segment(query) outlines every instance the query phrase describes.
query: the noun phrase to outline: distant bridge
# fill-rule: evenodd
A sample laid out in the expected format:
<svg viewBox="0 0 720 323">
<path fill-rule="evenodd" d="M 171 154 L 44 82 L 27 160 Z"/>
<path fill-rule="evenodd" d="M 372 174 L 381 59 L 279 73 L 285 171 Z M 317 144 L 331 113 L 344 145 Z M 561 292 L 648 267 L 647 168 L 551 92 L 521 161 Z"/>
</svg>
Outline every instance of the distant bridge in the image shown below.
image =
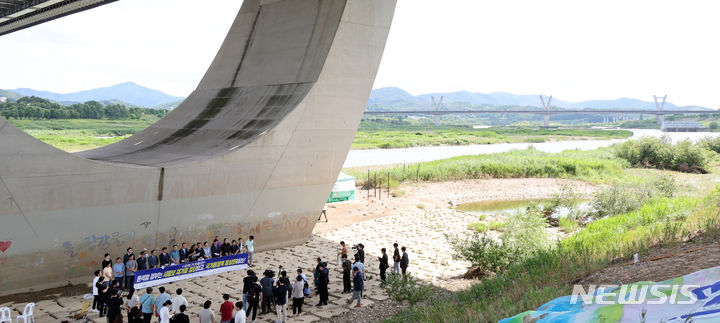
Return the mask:
<svg viewBox="0 0 720 323">
<path fill-rule="evenodd" d="M 601 114 L 617 116 L 623 114 L 644 114 L 655 115 L 658 123 L 662 126 L 664 123 L 664 115 L 685 114 L 720 114 L 720 110 L 665 110 L 664 107 L 667 96 L 660 97 L 653 95 L 657 110 L 649 110 L 645 109 L 641 110 L 625 109 L 571 109 L 550 109 L 551 95 L 546 102 L 542 95 L 538 95 L 544 108 L 539 109 L 501 110 L 441 110 L 443 96 L 437 102 L 433 96 L 432 99 L 434 110 L 413 110 L 391 111 L 366 111 L 363 113 L 367 115 L 390 114 L 400 114 L 404 115 L 411 114 L 427 114 L 434 115 L 435 125 L 439 124 L 439 119 L 440 115 L 451 114 L 536 114 L 543 115 L 544 123 L 545 128 L 549 126 L 549 116 L 555 114 Z"/>
<path fill-rule="evenodd" d="M 409 110 L 387 111 L 365 111 L 364 113 L 369 115 L 386 114 L 427 114 L 434 115 L 457 114 L 542 114 L 575 114 L 579 113 L 588 114 L 643 114 L 662 115 L 685 114 L 720 114 L 719 110 L 665 110 L 661 111 L 657 110 L 629 110 L 625 109 L 621 110 L 599 109 L 579 109 L 557 110 L 540 110 L 542 109 L 532 110 L 525 109 L 523 110 L 438 110 Z"/>
</svg>

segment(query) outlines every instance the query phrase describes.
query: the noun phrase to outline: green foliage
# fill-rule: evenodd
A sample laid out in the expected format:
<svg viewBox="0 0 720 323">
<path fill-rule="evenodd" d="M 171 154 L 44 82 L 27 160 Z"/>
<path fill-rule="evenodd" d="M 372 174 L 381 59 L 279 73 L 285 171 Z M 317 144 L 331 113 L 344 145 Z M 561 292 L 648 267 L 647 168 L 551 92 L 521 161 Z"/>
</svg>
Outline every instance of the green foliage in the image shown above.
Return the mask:
<svg viewBox="0 0 720 323">
<path fill-rule="evenodd" d="M 367 118 L 362 122 L 353 143 L 352 149 L 389 148 L 402 148 L 422 146 L 483 144 L 524 142 L 537 143 L 556 140 L 564 140 L 584 138 L 602 139 L 625 138 L 631 136 L 631 132 L 623 130 L 575 129 L 536 129 L 525 127 L 504 127 L 475 129 L 469 126 L 455 126 L 447 125 L 437 126 L 414 120 L 391 118 L 393 119 L 375 117 L 371 119 Z"/>
<path fill-rule="evenodd" d="M 474 222 L 467 225 L 468 229 L 479 233 L 483 233 L 487 231 L 489 229 L 487 224 L 483 222 Z"/>
<path fill-rule="evenodd" d="M 706 149 L 714 152 L 720 154 L 720 137 L 707 137 L 702 139 L 697 143 Z"/>
<path fill-rule="evenodd" d="M 458 239 L 454 237 L 448 237 L 454 251 L 453 258 L 464 260 L 470 262 L 472 267 L 476 268 L 483 273 L 489 272 L 496 273 L 500 273 L 506 270 L 520 259 L 521 254 L 519 250 L 513 248 L 503 243 L 497 241 L 485 234 L 480 234 L 476 232 L 471 237 L 464 239 Z"/>
<path fill-rule="evenodd" d="M 566 151 L 559 153 L 547 153 L 532 149 L 500 153 L 464 156 L 409 165 L 402 165 L 379 168 L 377 172 L 387 177 L 388 172 L 394 182 L 415 181 L 446 181 L 489 178 L 523 178 L 532 177 L 555 178 L 573 178 L 599 182 L 605 181 L 622 176 L 623 162 L 613 157 L 610 149 L 601 149 L 593 151 Z M 360 185 L 364 185 L 367 180 L 367 169 L 358 168 L 344 170 L 357 178 Z"/>
<path fill-rule="evenodd" d="M 406 301 L 412 306 L 420 302 L 428 300 L 434 292 L 432 287 L 421 283 L 409 274 L 405 275 L 395 274 L 390 274 L 381 285 L 390 298 L 397 302 L 402 303 Z"/>
<path fill-rule="evenodd" d="M 580 228 L 578 223 L 576 220 L 568 218 L 562 217 L 558 219 L 559 223 L 559 227 L 565 232 L 567 233 L 571 233 L 578 230 Z"/>
<path fill-rule="evenodd" d="M 498 221 L 491 221 L 488 227 L 489 230 L 498 231 L 502 231 L 506 230 L 506 222 Z"/>
<path fill-rule="evenodd" d="M 547 224 L 546 220 L 543 216 L 542 211 L 538 206 L 534 205 L 524 211 L 512 213 L 506 220 L 504 231 L 500 238 L 505 246 L 512 250 L 517 250 L 518 254 L 523 258 L 527 257 L 536 251 L 549 248 L 551 245 L 547 230 Z"/>
<path fill-rule="evenodd" d="M 593 210 L 590 214 L 591 217 L 600 218 L 630 212 L 638 209 L 653 197 L 672 197 L 678 188 L 674 178 L 668 175 L 661 175 L 652 182 L 648 183 L 618 183 L 609 186 L 595 193 L 591 202 Z"/>
<path fill-rule="evenodd" d="M 717 121 L 713 121 L 709 123 L 709 129 L 713 130 L 717 130 L 720 129 L 720 125 Z"/>
<path fill-rule="evenodd" d="M 35 120 L 42 119 L 109 119 L 114 120 L 139 119 L 144 115 L 154 115 L 158 117 L 164 116 L 168 111 L 163 109 L 153 109 L 134 107 L 129 108 L 119 104 L 112 104 L 104 105 L 96 101 L 90 101 L 66 106 L 41 98 L 32 96 L 28 97 L 23 97 L 14 102 L 0 103 L 0 116 L 9 119 L 31 119 Z"/>
<path fill-rule="evenodd" d="M 713 193 L 704 198 L 677 197 L 652 199 L 640 208 L 632 212 L 602 219 L 591 223 L 584 229 L 561 242 L 554 248 L 539 250 L 530 257 L 490 279 L 485 279 L 468 290 L 454 293 L 425 306 L 409 309 L 387 320 L 391 322 L 437 322 L 451 320 L 470 322 L 493 322 L 535 308 L 554 298 L 570 294 L 572 282 L 621 259 L 627 259 L 635 253 L 647 253 L 652 246 L 681 242 L 697 234 L 720 236 L 720 190 L 716 189 Z"/>
<path fill-rule="evenodd" d="M 151 115 L 147 115 L 138 120 L 124 120 L 120 121 L 114 120 L 77 119 L 63 120 L 24 120 L 10 119 L 10 123 L 23 130 L 32 136 L 57 148 L 71 152 L 95 148 L 116 142 L 125 138 L 128 136 L 144 129 L 151 124 L 158 120 L 158 117 Z"/>
<path fill-rule="evenodd" d="M 656 138 L 648 137 L 635 140 L 629 140 L 615 147 L 617 157 L 627 160 L 632 166 L 637 167 L 665 169 L 696 173 L 707 173 L 705 168 L 712 157 L 709 152 L 699 144 L 694 144 L 689 141 L 682 141 L 676 144 L 672 143 L 669 137 Z"/>
<path fill-rule="evenodd" d="M 654 117 L 650 119 L 640 120 L 630 120 L 621 122 L 619 125 L 620 128 L 633 129 L 660 129 L 660 125 L 659 125 Z"/>
</svg>

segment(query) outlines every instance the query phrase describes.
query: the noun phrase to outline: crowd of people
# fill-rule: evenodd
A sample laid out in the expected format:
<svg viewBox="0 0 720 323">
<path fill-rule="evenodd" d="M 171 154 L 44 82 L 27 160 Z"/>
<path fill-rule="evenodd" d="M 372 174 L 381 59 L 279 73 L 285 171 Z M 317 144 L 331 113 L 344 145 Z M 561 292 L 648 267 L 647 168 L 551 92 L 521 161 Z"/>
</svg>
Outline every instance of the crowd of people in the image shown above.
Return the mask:
<svg viewBox="0 0 720 323">
<path fill-rule="evenodd" d="M 92 310 L 107 318 L 108 323 L 123 322 L 123 306 L 126 311 L 127 323 L 141 322 L 150 323 L 155 317 L 159 323 L 172 323 L 190 322 L 186 312 L 188 305 L 181 288 L 175 289 L 175 296 L 171 296 L 164 286 L 159 286 L 157 295 L 154 288 L 148 286 L 142 296 L 137 295 L 133 285 L 135 273 L 140 270 L 158 268 L 182 263 L 243 253 L 248 253 L 248 266 L 253 268 L 252 257 L 255 247 L 255 238 L 251 235 L 246 242 L 242 239 L 220 242 L 217 236 L 211 245 L 207 242 L 189 244 L 174 245 L 169 253 L 164 246 L 160 255 L 155 255 L 155 248 L 148 253 L 144 248 L 136 260 L 132 247 L 127 249 L 126 254 L 112 261 L 109 254 L 105 254 L 101 270 L 96 270 L 92 285 L 94 298 Z M 205 301 L 197 316 L 201 323 L 233 322 L 243 323 L 247 320 L 255 321 L 258 315 L 277 314 L 276 322 L 286 322 L 289 314 L 288 307 L 291 306 L 293 316 L 301 315 L 303 308 L 312 294 L 308 278 L 299 267 L 293 280 L 281 265 L 277 272 L 265 269 L 260 279 L 253 269 L 247 270 L 247 274 L 242 280 L 242 300 L 232 303 L 229 294 L 223 294 L 219 321 L 211 308 L 212 300 Z M 349 250 L 343 240 L 337 255 L 338 267 L 342 268 L 343 294 L 352 294 L 346 301 L 347 305 L 357 302 L 356 307 L 361 307 L 365 282 L 365 254 L 364 245 L 360 243 L 352 247 L 355 252 L 352 263 L 349 259 Z M 313 284 L 319 299 L 316 307 L 328 305 L 328 287 L 330 275 L 327 262 L 317 257 L 317 264 L 313 272 Z M 409 264 L 409 259 L 405 247 L 399 248 L 395 242 L 393 256 L 393 273 L 405 275 Z M 382 248 L 379 260 L 380 281 L 386 281 L 386 271 L 390 266 L 386 249 Z"/>
</svg>

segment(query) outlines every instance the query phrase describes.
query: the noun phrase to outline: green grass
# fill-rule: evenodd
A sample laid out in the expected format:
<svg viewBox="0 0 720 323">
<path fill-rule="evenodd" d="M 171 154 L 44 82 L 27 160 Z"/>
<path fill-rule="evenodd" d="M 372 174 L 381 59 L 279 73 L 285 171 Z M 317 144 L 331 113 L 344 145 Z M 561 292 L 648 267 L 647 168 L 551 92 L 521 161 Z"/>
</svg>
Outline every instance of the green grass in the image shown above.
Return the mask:
<svg viewBox="0 0 720 323">
<path fill-rule="evenodd" d="M 483 280 L 465 291 L 447 294 L 430 303 L 408 309 L 385 321 L 392 322 L 441 322 L 446 321 L 493 322 L 533 309 L 554 298 L 570 294 L 573 282 L 614 262 L 628 259 L 635 253 L 646 254 L 651 247 L 663 245 L 673 245 L 698 234 L 711 235 L 716 238 L 720 233 L 720 187 L 705 197 L 696 198 L 690 197 L 662 198 L 653 199 L 636 211 L 596 221 L 550 250 L 540 250 L 524 261 L 514 265 L 507 271 L 492 278 Z"/>
<path fill-rule="evenodd" d="M 500 153 L 465 156 L 414 164 L 378 168 L 374 170 L 386 177 L 388 173 L 393 182 L 416 181 L 430 181 L 434 182 L 486 178 L 564 178 L 581 179 L 593 182 L 607 182 L 622 177 L 625 164 L 622 160 L 615 158 L 610 149 L 604 148 L 599 150 L 589 151 L 578 151 L 570 150 L 559 153 L 548 153 L 532 149 L 512 151 Z M 364 185 L 367 180 L 367 168 L 351 168 L 344 171 L 356 177 L 359 185 Z"/>
<path fill-rule="evenodd" d="M 632 132 L 623 130 L 575 129 L 534 129 L 526 127 L 503 127 L 479 129 L 474 129 L 470 127 L 458 126 L 401 125 L 390 125 L 371 122 L 363 122 L 355 137 L 351 148 L 355 149 L 392 148 L 403 148 L 421 146 L 456 145 L 505 143 L 519 143 L 523 142 L 534 143 L 562 140 L 607 139 L 617 139 L 630 137 Z"/>
<path fill-rule="evenodd" d="M 139 120 L 104 120 L 82 119 L 52 120 L 20 120 L 10 119 L 10 123 L 23 130 L 32 136 L 57 148 L 67 151 L 72 152 L 96 148 L 116 142 L 128 137 L 133 134 L 142 130 L 159 119 L 154 116 L 145 116 Z"/>
</svg>

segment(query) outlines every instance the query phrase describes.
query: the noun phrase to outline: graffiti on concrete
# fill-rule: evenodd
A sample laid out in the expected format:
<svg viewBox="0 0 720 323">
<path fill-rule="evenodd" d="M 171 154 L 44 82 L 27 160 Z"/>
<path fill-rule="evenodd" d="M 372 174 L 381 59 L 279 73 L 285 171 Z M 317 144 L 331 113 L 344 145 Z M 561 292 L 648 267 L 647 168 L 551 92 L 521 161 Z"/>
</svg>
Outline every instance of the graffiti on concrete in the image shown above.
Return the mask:
<svg viewBox="0 0 720 323">
<path fill-rule="evenodd" d="M 0 252 L 4 252 L 3 253 L 11 247 L 12 243 L 12 241 L 0 241 Z"/>
</svg>

